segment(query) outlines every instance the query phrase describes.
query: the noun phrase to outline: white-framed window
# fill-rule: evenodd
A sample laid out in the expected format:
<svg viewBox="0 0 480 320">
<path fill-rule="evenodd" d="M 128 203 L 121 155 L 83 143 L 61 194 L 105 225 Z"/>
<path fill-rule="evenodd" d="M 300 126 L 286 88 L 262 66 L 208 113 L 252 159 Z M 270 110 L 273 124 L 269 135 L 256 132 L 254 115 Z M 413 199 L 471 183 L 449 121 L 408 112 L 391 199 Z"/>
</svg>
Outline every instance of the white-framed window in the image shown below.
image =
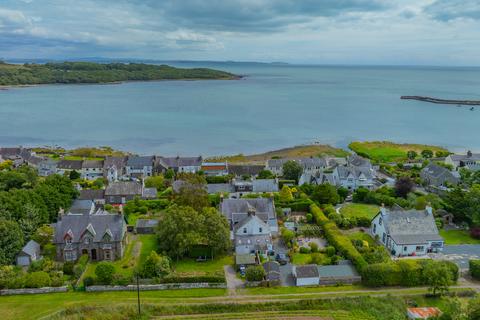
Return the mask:
<svg viewBox="0 0 480 320">
<path fill-rule="evenodd" d="M 386 241 L 386 233 L 383 233 L 382 238 L 382 242 L 385 243 Z"/>
<path fill-rule="evenodd" d="M 247 228 L 243 228 L 243 233 L 246 234 L 247 232 Z"/>
<path fill-rule="evenodd" d="M 382 225 L 382 221 L 383 221 L 381 216 L 379 219 L 379 225 Z"/>
<path fill-rule="evenodd" d="M 71 236 L 70 238 L 69 236 L 65 238 L 65 243 L 67 244 L 71 244 L 72 242 Z"/>
<path fill-rule="evenodd" d="M 416 250 L 417 252 L 421 252 L 424 251 L 424 246 L 416 246 Z"/>
<path fill-rule="evenodd" d="M 373 232 L 376 233 L 376 224 L 374 224 L 373 227 Z"/>
<path fill-rule="evenodd" d="M 259 231 L 261 234 L 263 230 L 262 227 L 259 227 Z"/>
<path fill-rule="evenodd" d="M 111 254 L 110 250 L 105 250 L 104 252 L 104 256 L 105 260 L 111 260 Z"/>
</svg>

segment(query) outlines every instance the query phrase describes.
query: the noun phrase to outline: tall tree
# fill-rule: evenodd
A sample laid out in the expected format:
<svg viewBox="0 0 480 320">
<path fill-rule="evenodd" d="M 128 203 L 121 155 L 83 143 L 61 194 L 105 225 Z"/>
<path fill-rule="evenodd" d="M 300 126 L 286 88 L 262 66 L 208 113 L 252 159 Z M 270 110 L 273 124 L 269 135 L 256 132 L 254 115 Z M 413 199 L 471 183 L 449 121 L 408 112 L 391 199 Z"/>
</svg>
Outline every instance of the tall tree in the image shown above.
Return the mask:
<svg viewBox="0 0 480 320">
<path fill-rule="evenodd" d="M 430 261 L 426 263 L 423 269 L 423 276 L 426 281 L 427 285 L 429 285 L 429 290 L 435 295 L 438 293 L 442 294 L 448 291 L 449 287 L 453 284 L 453 280 L 450 271 L 446 265 L 442 263 L 437 263 Z"/>
<path fill-rule="evenodd" d="M 179 173 L 176 177 L 180 180 L 184 182 L 175 196 L 175 202 L 180 206 L 188 206 L 198 211 L 200 211 L 204 208 L 209 206 L 209 201 L 205 178 L 202 176 L 197 174 L 183 173 Z"/>
<path fill-rule="evenodd" d="M 410 177 L 406 176 L 401 176 L 403 177 L 398 178 L 395 184 L 395 192 L 398 197 L 401 197 L 406 198 L 409 192 L 410 193 L 414 188 L 414 183 Z"/>
<path fill-rule="evenodd" d="M 287 185 L 284 185 L 281 190 L 279 194 L 279 200 L 283 202 L 290 202 L 294 200 L 292 193 L 290 189 Z"/>
<path fill-rule="evenodd" d="M 298 162 L 291 160 L 284 163 L 282 168 L 283 172 L 283 177 L 286 179 L 291 180 L 295 180 L 298 184 L 298 181 L 303 172 L 303 168 Z"/>
<path fill-rule="evenodd" d="M 0 219 L 0 265 L 13 264 L 15 257 L 21 249 L 24 243 L 23 234 L 19 226 L 15 221 L 11 221 L 3 219 Z"/>
<path fill-rule="evenodd" d="M 336 187 L 333 186 L 327 183 L 323 183 L 325 184 L 318 185 L 314 190 L 311 198 L 321 204 L 330 204 L 335 205 L 340 201 L 340 197 L 337 191 Z"/>
<path fill-rule="evenodd" d="M 217 255 L 225 252 L 231 247 L 230 234 L 230 228 L 229 224 L 227 220 L 217 209 L 213 208 L 206 208 L 201 212 L 204 218 L 203 231 L 202 229 L 203 236 L 206 240 L 206 244 L 211 248 L 213 255 Z"/>
<path fill-rule="evenodd" d="M 187 253 L 188 249 L 202 241 L 202 236 L 199 231 L 204 224 L 204 217 L 192 208 L 187 206 L 172 205 L 164 213 L 162 221 L 159 225 L 157 233 L 160 251 L 165 252 L 171 257 L 176 257 L 177 260 Z"/>
</svg>

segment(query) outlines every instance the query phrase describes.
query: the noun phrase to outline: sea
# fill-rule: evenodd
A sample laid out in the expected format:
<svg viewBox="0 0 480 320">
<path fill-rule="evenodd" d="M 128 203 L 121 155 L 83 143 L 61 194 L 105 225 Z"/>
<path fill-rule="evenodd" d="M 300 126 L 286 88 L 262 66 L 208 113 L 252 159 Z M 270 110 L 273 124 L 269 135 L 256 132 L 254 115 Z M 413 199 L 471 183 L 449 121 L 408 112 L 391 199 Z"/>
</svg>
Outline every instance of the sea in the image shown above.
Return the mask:
<svg viewBox="0 0 480 320">
<path fill-rule="evenodd" d="M 236 154 L 252 154 L 292 146 L 316 143 L 346 148 L 351 141 L 390 141 L 402 143 L 419 143 L 443 146 L 458 152 L 469 150 L 480 151 L 480 106 L 475 108 L 436 104 L 400 99 L 401 95 L 418 95 L 449 99 L 480 100 L 480 68 L 454 67 L 340 66 L 299 65 L 222 62 L 172 62 L 171 65 L 182 67 L 208 67 L 227 71 L 244 76 L 239 80 L 227 80 L 127 82 L 119 84 L 79 85 L 48 85 L 0 90 L 0 146 L 60 146 L 68 148 L 83 146 L 111 146 L 118 149 L 142 154 L 206 156 Z"/>
</svg>

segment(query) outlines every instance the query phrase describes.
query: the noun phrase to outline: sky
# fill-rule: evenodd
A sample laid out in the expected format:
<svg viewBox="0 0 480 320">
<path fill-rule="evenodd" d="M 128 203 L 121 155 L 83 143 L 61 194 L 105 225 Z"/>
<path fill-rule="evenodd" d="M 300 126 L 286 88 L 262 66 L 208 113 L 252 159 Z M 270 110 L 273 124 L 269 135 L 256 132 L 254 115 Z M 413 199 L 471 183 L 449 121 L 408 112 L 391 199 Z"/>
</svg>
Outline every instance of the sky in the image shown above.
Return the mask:
<svg viewBox="0 0 480 320">
<path fill-rule="evenodd" d="M 95 57 L 170 60 L 193 60 L 281 62 L 311 64 L 403 65 L 480 66 L 480 0 L 235 0 L 0 0 L 0 59 L 69 59 Z"/>
</svg>

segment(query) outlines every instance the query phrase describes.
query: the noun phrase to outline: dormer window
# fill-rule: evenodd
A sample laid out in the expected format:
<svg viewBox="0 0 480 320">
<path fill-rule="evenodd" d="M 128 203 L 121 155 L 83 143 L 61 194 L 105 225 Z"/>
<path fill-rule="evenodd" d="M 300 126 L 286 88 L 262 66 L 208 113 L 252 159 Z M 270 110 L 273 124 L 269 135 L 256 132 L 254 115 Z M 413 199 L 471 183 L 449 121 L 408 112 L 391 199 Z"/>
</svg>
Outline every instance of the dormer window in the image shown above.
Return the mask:
<svg viewBox="0 0 480 320">
<path fill-rule="evenodd" d="M 379 220 L 379 225 L 382 225 L 382 217 L 380 217 Z"/>
<path fill-rule="evenodd" d="M 247 232 L 247 228 L 243 228 L 243 233 L 246 234 Z"/>
<path fill-rule="evenodd" d="M 91 239 L 89 237 L 85 237 L 84 242 L 84 244 L 88 245 L 89 243 L 90 245 Z"/>
<path fill-rule="evenodd" d="M 262 227 L 259 227 L 259 231 L 261 234 L 263 230 Z"/>
<path fill-rule="evenodd" d="M 72 241 L 71 237 L 67 236 L 66 238 L 65 236 L 65 243 L 67 244 L 71 244 L 72 242 Z"/>
</svg>

